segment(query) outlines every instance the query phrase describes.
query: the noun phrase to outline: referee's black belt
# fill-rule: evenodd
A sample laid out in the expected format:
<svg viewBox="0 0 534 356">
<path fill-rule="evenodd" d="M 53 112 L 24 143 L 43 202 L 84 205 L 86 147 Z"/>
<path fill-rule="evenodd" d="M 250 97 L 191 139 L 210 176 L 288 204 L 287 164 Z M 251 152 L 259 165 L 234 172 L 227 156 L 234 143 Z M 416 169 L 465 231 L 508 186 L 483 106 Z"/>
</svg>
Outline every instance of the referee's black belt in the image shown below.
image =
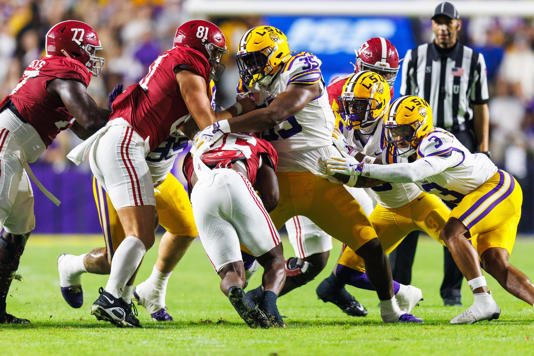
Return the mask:
<svg viewBox="0 0 534 356">
<path fill-rule="evenodd" d="M 6 103 L 4 105 L 0 110 L 0 112 L 5 111 L 3 110 L 8 109 L 23 122 L 28 124 L 27 120 L 24 119 L 16 107 L 10 99 L 8 99 Z"/>
</svg>

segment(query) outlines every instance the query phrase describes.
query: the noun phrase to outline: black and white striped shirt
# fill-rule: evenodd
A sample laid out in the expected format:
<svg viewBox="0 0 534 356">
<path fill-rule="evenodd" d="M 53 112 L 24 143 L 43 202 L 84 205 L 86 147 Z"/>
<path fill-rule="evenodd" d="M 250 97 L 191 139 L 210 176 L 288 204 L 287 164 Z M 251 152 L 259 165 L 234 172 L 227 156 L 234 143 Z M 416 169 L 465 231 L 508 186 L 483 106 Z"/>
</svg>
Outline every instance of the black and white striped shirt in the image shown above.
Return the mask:
<svg viewBox="0 0 534 356">
<path fill-rule="evenodd" d="M 433 111 L 434 125 L 453 132 L 466 130 L 470 121 L 473 117 L 473 111 L 471 105 L 486 104 L 489 100 L 486 67 L 483 55 L 466 46 L 457 43 L 447 54 L 441 54 L 436 45 L 432 42 L 423 44 L 412 50 L 408 50 L 404 59 L 402 72 L 401 95 L 414 95 L 424 98 L 430 105 Z"/>
</svg>

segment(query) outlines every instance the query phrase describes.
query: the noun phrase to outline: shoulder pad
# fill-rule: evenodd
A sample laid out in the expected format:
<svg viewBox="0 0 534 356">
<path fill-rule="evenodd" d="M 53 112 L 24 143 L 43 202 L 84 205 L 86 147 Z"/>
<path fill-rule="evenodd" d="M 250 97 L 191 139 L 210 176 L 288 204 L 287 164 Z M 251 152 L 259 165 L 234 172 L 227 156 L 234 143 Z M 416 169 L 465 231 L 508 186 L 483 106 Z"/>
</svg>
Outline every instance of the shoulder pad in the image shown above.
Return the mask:
<svg viewBox="0 0 534 356">
<path fill-rule="evenodd" d="M 430 156 L 437 156 L 446 157 L 450 156 L 453 150 L 454 136 L 450 133 L 444 130 L 440 129 L 436 129 L 427 135 L 420 143 L 418 147 L 417 152 L 418 158 Z"/>
<path fill-rule="evenodd" d="M 287 84 L 313 84 L 322 80 L 322 75 L 320 70 L 321 60 L 311 53 L 306 52 L 302 52 L 292 56 L 281 72 L 288 77 Z"/>
</svg>

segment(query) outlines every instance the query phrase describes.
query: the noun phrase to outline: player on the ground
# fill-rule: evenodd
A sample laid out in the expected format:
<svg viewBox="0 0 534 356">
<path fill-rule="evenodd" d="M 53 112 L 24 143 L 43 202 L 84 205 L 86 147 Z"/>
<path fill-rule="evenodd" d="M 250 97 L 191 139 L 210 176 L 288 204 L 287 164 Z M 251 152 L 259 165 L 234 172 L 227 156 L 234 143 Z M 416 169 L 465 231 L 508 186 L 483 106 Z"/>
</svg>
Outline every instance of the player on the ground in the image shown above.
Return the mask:
<svg viewBox="0 0 534 356">
<path fill-rule="evenodd" d="M 119 326 L 141 326 L 133 314 L 130 302 L 132 291 L 127 285 L 134 275 L 146 251 L 154 242 L 154 228 L 156 224 L 156 215 L 153 177 L 145 157 L 171 135 L 177 132 L 186 119 L 192 117 L 200 128 L 205 127 L 215 120 L 216 115 L 211 107 L 208 92 L 209 81 L 220 70 L 220 60 L 226 49 L 224 36 L 218 27 L 208 21 L 194 20 L 185 23 L 178 28 L 174 41 L 174 47 L 160 55 L 152 64 L 147 75 L 137 84 L 132 85 L 113 102 L 111 118 L 107 126 L 70 153 L 69 158 L 78 163 L 88 154 L 92 172 L 106 191 L 117 213 L 126 237 L 115 251 L 112 261 L 108 283 L 92 307 L 91 313 L 97 317 Z"/>
<path fill-rule="evenodd" d="M 285 326 L 276 306 L 276 300 L 285 281 L 283 250 L 279 235 L 268 213 L 275 208 L 278 200 L 278 186 L 275 172 L 278 162 L 278 157 L 270 142 L 248 135 L 240 134 L 227 134 L 211 145 L 206 153 L 196 155 L 193 149 L 193 158 L 187 157 L 184 163 L 184 172 L 192 189 L 191 200 L 201 242 L 216 271 L 221 278 L 220 288 L 246 323 L 252 327 Z M 260 300 L 257 304 L 244 294 L 243 289 L 246 281 L 244 266 L 240 249 L 240 243 L 265 268 L 262 280 L 263 292 Z"/>
<path fill-rule="evenodd" d="M 35 225 L 33 193 L 28 175 L 35 181 L 28 164 L 35 161 L 51 143 L 60 131 L 69 128 L 80 138 L 85 139 L 106 123 L 109 116 L 109 111 L 99 108 L 86 91 L 92 75 L 100 75 L 104 59 L 95 55 L 102 47 L 97 35 L 93 28 L 83 22 L 68 20 L 55 25 L 47 32 L 45 46 L 46 56 L 32 62 L 24 72 L 18 84 L 0 104 L 0 225 L 4 230 L 0 238 L 0 323 L 29 323 L 27 319 L 18 318 L 6 312 L 6 299 L 13 275 L 17 268 L 27 240 Z M 54 197 L 39 184 L 38 184 L 47 196 Z"/>
<path fill-rule="evenodd" d="M 280 228 L 290 217 L 304 214 L 326 232 L 352 247 L 365 261 L 369 278 L 377 288 L 383 322 L 412 322 L 421 320 L 401 311 L 394 295 L 389 264 L 374 230 L 360 206 L 342 186 L 328 180 L 320 171 L 318 159 L 340 154 L 332 145 L 331 135 L 336 121 L 330 107 L 320 69 L 321 60 L 307 52 L 291 54 L 284 34 L 278 29 L 271 26 L 258 26 L 246 32 L 240 42 L 237 58 L 241 78 L 240 89 L 249 93 L 257 105 L 264 107 L 230 119 L 219 121 L 202 132 L 197 138 L 195 145 L 200 147 L 206 141 L 211 141 L 228 132 L 264 132 L 262 137 L 272 142 L 279 156 L 279 170 L 277 175 L 280 188 L 280 200 L 278 206 L 271 214 L 276 227 Z"/>
<path fill-rule="evenodd" d="M 343 134 L 335 128 L 335 146 L 343 153 L 363 159 L 366 154 L 367 159 L 376 163 L 390 163 L 400 161 L 402 157 L 397 157 L 394 147 L 386 142 L 383 119 L 388 107 L 390 92 L 385 81 L 379 75 L 369 71 L 364 71 L 353 75 L 346 80 L 339 96 L 335 98 L 336 115 L 344 123 Z M 413 183 L 383 183 L 370 188 L 372 194 L 376 197 L 378 204 L 369 217 L 376 231 L 386 254 L 391 253 L 410 231 L 422 230 L 441 243 L 439 233 L 447 220 L 450 210 L 439 198 L 423 191 Z M 374 289 L 367 279 L 363 260 L 348 246 L 343 252 L 333 273 L 318 286 L 317 291 L 318 295 L 326 299 L 341 300 L 342 296 L 337 297 L 346 283 L 359 288 Z M 404 286 L 394 281 L 395 290 L 408 289 L 400 295 L 408 293 L 418 296 L 411 299 L 416 303 L 422 298 L 421 290 L 411 286 Z"/>
<path fill-rule="evenodd" d="M 425 100 L 414 96 L 404 96 L 392 102 L 385 121 L 385 136 L 401 156 L 409 157 L 410 163 L 398 163 L 386 165 L 359 162 L 352 158 L 332 158 L 327 161 L 328 174 L 343 174 L 351 178 L 361 176 L 392 182 L 414 182 L 423 190 L 437 195 L 446 201 L 456 204 L 440 234 L 474 293 L 474 302 L 469 308 L 451 320 L 452 324 L 463 324 L 498 318 L 501 310 L 489 292 L 485 279 L 481 272 L 480 265 L 509 292 L 533 306 L 534 300 L 534 286 L 524 274 L 509 263 L 509 256 L 512 250 L 521 213 L 522 191 L 516 180 L 508 173 L 499 169 L 485 154 L 472 154 L 449 132 L 433 127 L 431 108 Z"/>
</svg>

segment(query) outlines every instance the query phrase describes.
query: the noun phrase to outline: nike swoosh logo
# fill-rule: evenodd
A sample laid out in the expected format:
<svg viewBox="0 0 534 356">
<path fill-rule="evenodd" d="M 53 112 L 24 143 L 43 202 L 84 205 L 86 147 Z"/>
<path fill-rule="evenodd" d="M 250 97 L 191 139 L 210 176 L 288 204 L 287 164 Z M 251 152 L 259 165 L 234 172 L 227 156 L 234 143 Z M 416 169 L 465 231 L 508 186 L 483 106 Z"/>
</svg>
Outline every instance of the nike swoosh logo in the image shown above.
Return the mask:
<svg viewBox="0 0 534 356">
<path fill-rule="evenodd" d="M 112 303 L 113 305 L 114 301 L 110 299 L 110 298 L 105 295 L 102 295 L 102 297 L 106 299 L 111 305 Z"/>
</svg>

